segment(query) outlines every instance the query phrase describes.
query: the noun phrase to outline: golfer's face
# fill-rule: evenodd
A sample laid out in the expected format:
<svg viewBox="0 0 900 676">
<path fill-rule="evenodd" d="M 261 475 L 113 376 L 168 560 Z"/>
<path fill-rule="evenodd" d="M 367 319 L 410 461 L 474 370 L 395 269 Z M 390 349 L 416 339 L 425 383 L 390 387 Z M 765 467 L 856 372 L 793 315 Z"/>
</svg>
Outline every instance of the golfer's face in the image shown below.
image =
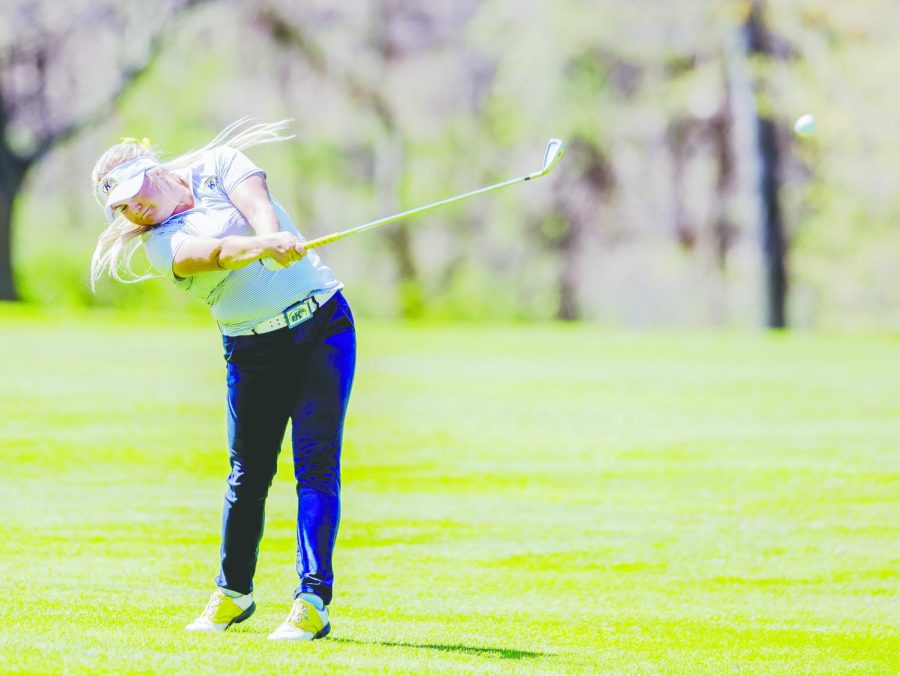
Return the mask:
<svg viewBox="0 0 900 676">
<path fill-rule="evenodd" d="M 172 215 L 177 205 L 177 198 L 172 188 L 169 184 L 168 176 L 162 172 L 154 176 L 153 181 L 146 171 L 141 188 L 137 194 L 128 200 L 124 200 L 112 206 L 113 211 L 124 216 L 133 223 L 140 225 L 154 225 L 162 222 Z"/>
</svg>

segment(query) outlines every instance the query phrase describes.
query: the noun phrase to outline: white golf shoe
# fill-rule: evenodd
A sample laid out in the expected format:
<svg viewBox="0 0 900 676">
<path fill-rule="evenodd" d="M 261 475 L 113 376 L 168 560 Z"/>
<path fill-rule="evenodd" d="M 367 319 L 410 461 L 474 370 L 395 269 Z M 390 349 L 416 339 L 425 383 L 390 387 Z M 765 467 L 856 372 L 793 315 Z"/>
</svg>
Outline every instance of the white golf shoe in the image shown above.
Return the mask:
<svg viewBox="0 0 900 676">
<path fill-rule="evenodd" d="M 320 610 L 312 603 L 302 598 L 296 598 L 287 619 L 267 638 L 271 640 L 283 640 L 308 641 L 324 637 L 330 632 L 330 625 L 327 609 Z"/>
<path fill-rule="evenodd" d="M 255 610 L 256 606 L 250 594 L 234 598 L 229 596 L 217 589 L 212 595 L 204 611 L 196 620 L 185 627 L 189 631 L 219 632 L 224 631 L 233 624 L 242 622 L 251 616 Z"/>
</svg>

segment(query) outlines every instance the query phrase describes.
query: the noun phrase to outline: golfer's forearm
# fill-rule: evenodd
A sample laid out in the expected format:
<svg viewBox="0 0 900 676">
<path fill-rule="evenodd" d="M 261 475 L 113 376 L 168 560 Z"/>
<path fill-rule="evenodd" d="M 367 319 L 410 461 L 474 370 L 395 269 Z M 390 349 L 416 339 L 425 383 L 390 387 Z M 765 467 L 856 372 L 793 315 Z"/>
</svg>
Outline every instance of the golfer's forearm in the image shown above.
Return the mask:
<svg viewBox="0 0 900 676">
<path fill-rule="evenodd" d="M 264 236 L 227 236 L 222 238 L 217 255 L 218 268 L 233 270 L 242 268 L 258 260 L 266 255 L 268 251 L 269 244 Z"/>
</svg>

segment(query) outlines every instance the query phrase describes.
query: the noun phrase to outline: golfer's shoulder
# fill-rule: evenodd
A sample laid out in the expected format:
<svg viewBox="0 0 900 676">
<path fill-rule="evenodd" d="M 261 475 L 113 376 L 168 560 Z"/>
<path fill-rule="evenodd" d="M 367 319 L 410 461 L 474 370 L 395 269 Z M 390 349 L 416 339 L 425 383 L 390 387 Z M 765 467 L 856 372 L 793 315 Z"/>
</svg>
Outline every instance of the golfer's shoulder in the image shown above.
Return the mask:
<svg viewBox="0 0 900 676">
<path fill-rule="evenodd" d="M 244 156 L 244 153 L 229 145 L 219 145 L 207 151 L 208 156 L 217 161 L 227 161 L 234 160 L 235 158 Z"/>
<path fill-rule="evenodd" d="M 242 168 L 253 162 L 244 153 L 230 146 L 217 146 L 203 154 L 201 159 L 207 167 L 216 169 L 218 174 L 224 174 L 236 168 Z"/>
<path fill-rule="evenodd" d="M 218 179 L 220 188 L 224 190 L 226 195 L 230 195 L 234 188 L 251 175 L 260 175 L 266 179 L 266 172 L 257 165 L 248 157 L 240 151 L 228 146 L 222 146 L 212 149 L 212 158 L 210 173 L 215 175 Z"/>
<path fill-rule="evenodd" d="M 236 155 L 239 151 L 227 146 L 218 146 L 204 150 L 195 158 L 190 167 L 190 171 L 194 182 L 200 181 L 202 183 L 204 178 L 220 176 L 227 172 L 229 168 L 235 160 Z"/>
</svg>

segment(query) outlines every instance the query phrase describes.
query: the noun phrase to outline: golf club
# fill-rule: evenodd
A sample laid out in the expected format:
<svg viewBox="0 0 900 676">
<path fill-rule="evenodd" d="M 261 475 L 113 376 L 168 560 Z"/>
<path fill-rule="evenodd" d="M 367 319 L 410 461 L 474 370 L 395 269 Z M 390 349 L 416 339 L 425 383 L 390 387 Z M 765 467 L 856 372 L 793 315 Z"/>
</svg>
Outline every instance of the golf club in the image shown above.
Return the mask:
<svg viewBox="0 0 900 676">
<path fill-rule="evenodd" d="M 303 243 L 306 249 L 316 248 L 342 239 L 351 235 L 419 214 L 435 208 L 463 200 L 521 182 L 527 181 L 547 175 L 556 165 L 565 153 L 565 147 L 563 141 L 557 138 L 552 138 L 548 142 L 544 152 L 543 163 L 540 170 L 499 183 L 462 194 L 376 220 L 360 226 L 312 239 Z M 262 262 L 272 269 L 281 269 L 280 265 L 270 258 L 265 258 Z"/>
</svg>

